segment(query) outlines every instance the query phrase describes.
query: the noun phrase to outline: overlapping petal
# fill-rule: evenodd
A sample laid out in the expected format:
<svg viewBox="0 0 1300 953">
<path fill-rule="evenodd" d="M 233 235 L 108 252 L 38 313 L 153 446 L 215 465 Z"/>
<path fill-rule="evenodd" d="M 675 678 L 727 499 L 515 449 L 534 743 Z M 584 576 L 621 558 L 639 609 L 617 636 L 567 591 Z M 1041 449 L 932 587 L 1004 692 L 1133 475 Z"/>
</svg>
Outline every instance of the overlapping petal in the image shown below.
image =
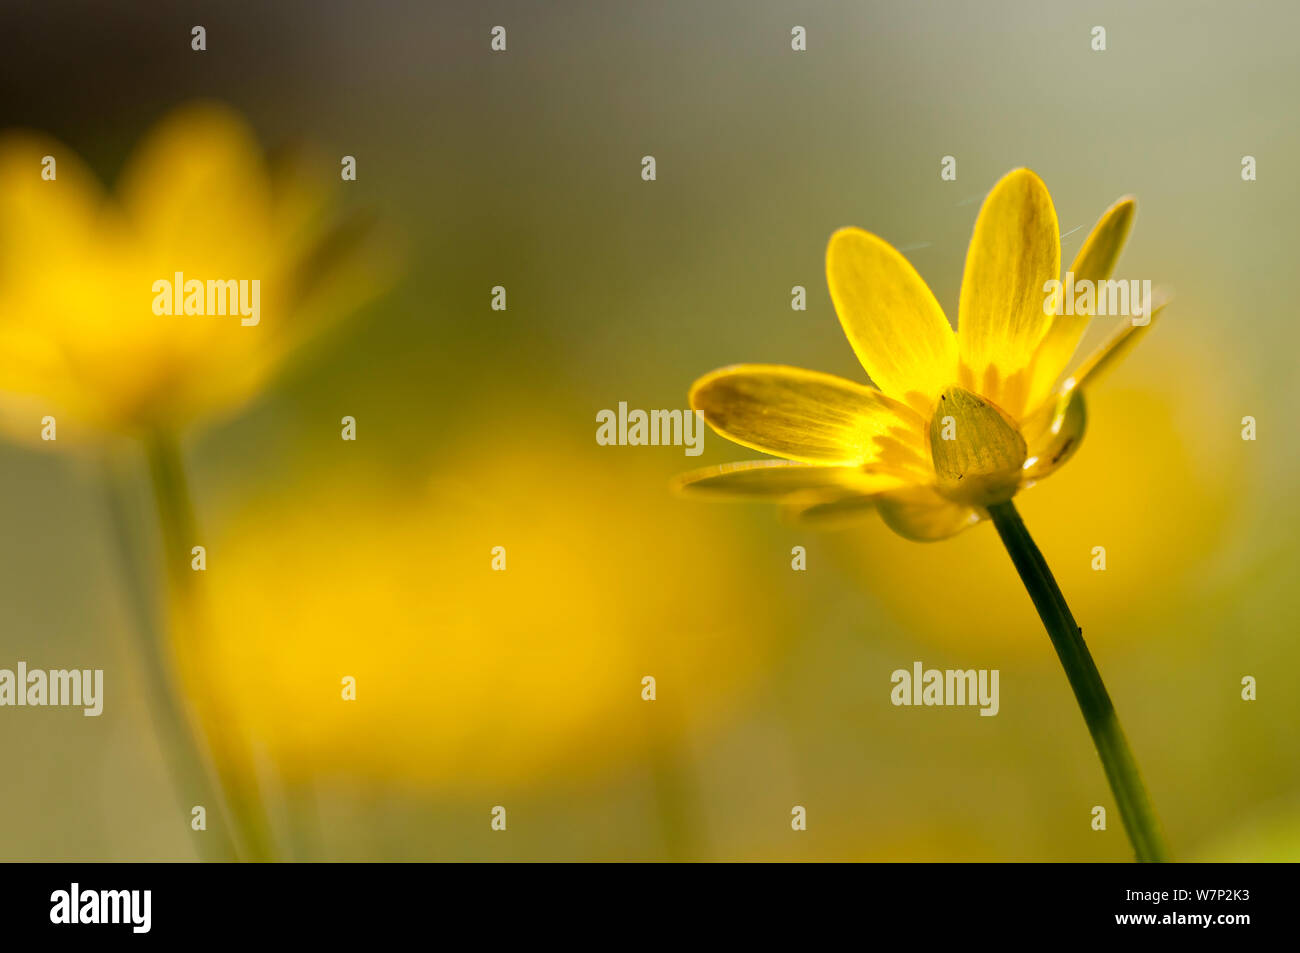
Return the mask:
<svg viewBox="0 0 1300 953">
<path fill-rule="evenodd" d="M 1112 274 L 1132 226 L 1136 205 L 1133 197 L 1124 197 L 1111 206 L 1099 219 L 1068 269 L 1076 285 L 1083 280 L 1098 283 L 1108 280 Z M 1057 313 L 1038 348 L 1026 407 L 1035 408 L 1048 397 L 1057 381 L 1067 368 L 1090 321 L 1091 315 L 1075 313 Z M 1058 312 L 1066 310 L 1058 307 Z"/>
<path fill-rule="evenodd" d="M 1028 446 L 1028 455 L 1022 472 L 1021 485 L 1026 486 L 1038 481 L 1062 466 L 1078 449 L 1083 439 L 1087 423 L 1086 404 L 1082 390 L 1072 389 L 1059 395 L 1055 402 L 1045 403 L 1040 410 L 1027 421 L 1023 432 Z"/>
<path fill-rule="evenodd" d="M 876 505 L 884 522 L 899 535 L 915 541 L 928 542 L 949 538 L 979 521 L 978 512 L 973 508 L 950 501 L 928 487 L 914 487 L 883 494 L 876 499 Z"/>
<path fill-rule="evenodd" d="M 878 464 L 897 470 L 909 470 L 921 475 L 929 469 L 922 417 L 907 406 L 874 389 L 831 375 L 786 366 L 753 364 L 722 368 L 699 379 L 691 390 L 690 403 L 720 435 L 751 449 L 806 463 L 849 465 Z"/>
<path fill-rule="evenodd" d="M 688 493 L 714 495 L 735 499 L 778 500 L 798 494 L 871 494 L 908 485 L 908 477 L 896 473 L 876 472 L 860 467 L 806 465 L 783 460 L 762 460 L 731 463 L 701 469 L 679 476 L 674 482 L 676 488 Z"/>
<path fill-rule="evenodd" d="M 844 496 L 831 496 L 811 502 L 800 502 L 784 507 L 782 517 L 791 524 L 819 529 L 833 529 L 862 522 L 876 512 L 879 495 L 848 495 Z"/>
<path fill-rule="evenodd" d="M 1071 375 L 1062 389 L 1081 388 L 1094 385 L 1120 362 L 1155 325 L 1169 298 L 1158 292 L 1144 308 L 1150 312 L 1149 320 L 1141 324 L 1136 324 L 1131 320 L 1124 321 L 1101 346 L 1096 349 Z"/>
<path fill-rule="evenodd" d="M 1084 437 L 1087 421 L 1085 389 L 1094 385 L 1127 354 L 1153 325 L 1167 304 L 1167 297 L 1159 296 L 1145 306 L 1151 311 L 1149 323 L 1135 325 L 1128 319 L 1094 352 L 1064 384 L 1053 400 L 1047 401 L 1024 422 L 1022 429 L 1029 448 L 1021 485 L 1030 485 L 1058 469 L 1076 452 Z"/>
</svg>

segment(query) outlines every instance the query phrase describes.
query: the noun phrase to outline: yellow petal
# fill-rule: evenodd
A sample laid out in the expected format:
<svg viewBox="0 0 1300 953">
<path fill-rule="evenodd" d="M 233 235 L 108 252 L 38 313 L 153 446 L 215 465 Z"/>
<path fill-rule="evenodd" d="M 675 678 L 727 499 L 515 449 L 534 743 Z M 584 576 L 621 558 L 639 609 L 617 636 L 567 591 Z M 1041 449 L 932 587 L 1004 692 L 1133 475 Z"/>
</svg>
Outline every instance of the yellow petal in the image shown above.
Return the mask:
<svg viewBox="0 0 1300 953">
<path fill-rule="evenodd" d="M 884 493 L 876 499 L 876 504 L 885 523 L 898 534 L 908 539 L 924 542 L 935 541 L 953 536 L 979 521 L 979 515 L 975 509 L 947 500 L 930 488 L 912 488 Z"/>
<path fill-rule="evenodd" d="M 1110 278 L 1131 228 L 1135 210 L 1135 201 L 1129 196 L 1116 201 L 1099 219 L 1068 270 L 1077 285 L 1080 281 L 1103 282 Z M 1055 315 L 1041 343 L 1035 361 L 1027 407 L 1034 408 L 1047 398 L 1056 382 L 1068 365 L 1089 323 L 1091 315 L 1074 313 Z"/>
<path fill-rule="evenodd" d="M 52 402 L 47 414 L 56 408 L 82 414 L 99 410 L 100 398 L 87 394 L 70 373 L 68 345 L 71 329 L 91 315 L 108 310 L 103 324 L 112 325 L 111 291 L 112 261 L 105 256 L 99 238 L 107 201 L 97 179 L 69 148 L 53 140 L 22 132 L 0 136 L 0 390 L 39 396 Z M 40 429 L 32 424 L 44 414 L 25 420 L 21 433 L 33 440 Z M 43 178 L 44 156 L 54 157 L 54 179 Z M 60 440 L 66 427 L 68 422 L 60 415 Z M 12 417 L 0 411 L 0 420 Z"/>
<path fill-rule="evenodd" d="M 383 227 L 376 216 L 365 211 L 339 214 L 332 201 L 338 190 L 325 175 L 335 166 L 317 156 L 281 152 L 270 165 L 277 258 L 284 270 L 283 279 L 289 333 L 319 332 L 323 326 L 351 312 L 389 284 L 406 252 L 392 231 Z"/>
<path fill-rule="evenodd" d="M 1169 299 L 1158 292 L 1146 308 L 1150 313 L 1150 320 L 1144 324 L 1134 324 L 1132 319 L 1126 319 L 1102 346 L 1092 353 L 1063 386 L 1063 390 L 1093 386 L 1121 360 L 1154 325 Z"/>
<path fill-rule="evenodd" d="M 843 228 L 832 235 L 827 252 L 827 276 L 832 301 L 850 343 L 870 378 L 883 392 L 927 414 L 940 390 L 955 379 L 957 354 L 956 337 L 930 289 L 907 260 L 887 242 L 859 228 Z"/>
<path fill-rule="evenodd" d="M 67 317 L 95 304 L 98 289 L 83 287 L 98 276 L 98 228 L 105 200 L 97 180 L 72 151 L 56 141 L 24 133 L 10 133 L 0 138 L 0 321 L 45 333 L 51 324 L 61 324 Z M 43 179 L 43 157 L 49 155 L 56 160 L 54 180 Z"/>
<path fill-rule="evenodd" d="M 175 110 L 153 128 L 129 161 L 119 187 L 121 201 L 144 248 L 156 258 L 156 267 L 182 271 L 196 278 L 261 277 L 272 268 L 273 227 L 270 176 L 257 141 L 248 125 L 233 111 L 215 104 L 198 104 Z"/>
<path fill-rule="evenodd" d="M 12 132 L 0 137 L 0 275 L 5 281 L 0 291 L 63 269 L 67 255 L 82 256 L 92 249 L 104 196 L 98 180 L 70 149 L 55 140 L 23 132 Z M 43 178 L 45 156 L 55 158 L 54 180 Z M 44 264 L 44 269 L 34 277 L 29 271 Z"/>
<path fill-rule="evenodd" d="M 705 468 L 679 476 L 674 481 L 675 488 L 690 493 L 703 493 L 741 499 L 778 500 L 796 494 L 815 492 L 835 492 L 874 493 L 907 485 L 906 479 L 897 475 L 871 472 L 860 467 L 812 466 L 781 460 L 763 460 L 731 463 Z"/>
<path fill-rule="evenodd" d="M 1029 456 L 1025 463 L 1021 486 L 1028 486 L 1047 476 L 1068 461 L 1078 449 L 1086 432 L 1087 418 L 1084 389 L 1096 385 L 1105 373 L 1115 366 L 1153 325 L 1168 302 L 1166 297 L 1159 295 L 1149 304 L 1151 319 L 1146 325 L 1134 325 L 1131 319 L 1125 321 L 1104 345 L 1098 349 L 1063 386 L 1054 400 L 1045 402 L 1021 426 L 1029 448 Z"/>
<path fill-rule="evenodd" d="M 263 385 L 275 363 L 286 311 L 269 176 L 258 144 L 249 126 L 227 107 L 199 103 L 174 110 L 151 129 L 129 159 L 119 184 L 121 214 L 102 225 L 98 245 L 115 256 L 107 268 L 100 308 L 89 310 L 70 328 L 65 347 L 86 389 L 105 399 L 108 419 L 127 427 L 175 426 L 210 409 L 238 407 Z M 245 327 L 240 318 L 154 315 L 155 281 L 173 281 L 179 272 L 183 282 L 236 281 L 258 282 L 259 324 Z"/>
<path fill-rule="evenodd" d="M 1037 175 L 1026 169 L 1015 170 L 999 181 L 987 197 L 980 211 L 966 258 L 959 304 L 958 334 L 961 366 L 960 384 L 991 399 L 1010 415 L 1019 419 L 1025 407 L 1034 356 L 1052 320 L 1044 304 L 1048 300 L 1045 286 L 1059 277 L 1059 224 L 1049 193 Z"/>
<path fill-rule="evenodd" d="M 1029 486 L 1056 470 L 1072 457 L 1082 442 L 1087 422 L 1086 406 L 1082 390 L 1074 388 L 1059 395 L 1054 404 L 1044 404 L 1042 410 L 1026 423 L 1024 431 L 1029 450 L 1022 474 L 1021 487 Z"/>
<path fill-rule="evenodd" d="M 746 447 L 800 462 L 845 465 L 877 464 L 895 471 L 929 472 L 930 466 L 924 442 L 924 422 L 918 414 L 874 389 L 831 375 L 779 365 L 739 365 L 718 370 L 699 379 L 691 390 L 690 403 L 719 434 Z"/>
<path fill-rule="evenodd" d="M 877 510 L 878 495 L 851 495 L 840 497 L 830 497 L 810 503 L 800 503 L 785 507 L 782 514 L 784 519 L 791 524 L 820 529 L 834 529 L 843 526 L 856 524 L 869 517 Z"/>
</svg>

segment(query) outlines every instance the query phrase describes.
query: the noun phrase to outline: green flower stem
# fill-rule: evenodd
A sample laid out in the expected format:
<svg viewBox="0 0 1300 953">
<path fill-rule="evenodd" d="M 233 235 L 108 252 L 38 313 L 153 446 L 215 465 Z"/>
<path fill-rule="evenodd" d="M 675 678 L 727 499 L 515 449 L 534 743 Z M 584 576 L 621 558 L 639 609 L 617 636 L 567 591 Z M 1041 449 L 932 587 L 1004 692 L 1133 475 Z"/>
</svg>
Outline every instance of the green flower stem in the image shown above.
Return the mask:
<svg viewBox="0 0 1300 953">
<path fill-rule="evenodd" d="M 186 804 L 186 823 L 190 804 L 220 805 L 219 799 L 199 742 L 176 686 L 168 648 L 157 624 L 141 569 L 142 561 L 128 514 L 126 487 L 122 476 L 108 459 L 103 463 L 107 505 L 128 607 L 134 621 L 129 627 L 137 642 L 136 650 L 144 679 L 148 701 L 165 759 L 178 795 Z M 235 846 L 225 825 L 217 824 L 213 830 L 193 832 L 197 854 L 204 861 L 230 861 L 237 858 Z"/>
<path fill-rule="evenodd" d="M 190 566 L 192 547 L 202 544 L 198 534 L 197 522 L 178 444 L 173 433 L 157 432 L 145 442 L 163 543 L 164 563 L 177 615 L 178 638 L 185 641 L 186 652 L 202 666 L 210 657 L 212 639 L 199 576 Z M 268 820 L 259 795 L 252 754 L 217 693 L 195 685 L 195 704 L 239 835 L 246 858 L 256 861 L 275 860 Z"/>
<path fill-rule="evenodd" d="M 1162 862 L 1168 858 L 1152 805 L 1102 679 L 1071 612 L 1042 555 L 1029 534 L 1012 501 L 988 506 L 992 520 L 1045 626 L 1063 666 L 1101 760 L 1138 862 Z"/>
</svg>

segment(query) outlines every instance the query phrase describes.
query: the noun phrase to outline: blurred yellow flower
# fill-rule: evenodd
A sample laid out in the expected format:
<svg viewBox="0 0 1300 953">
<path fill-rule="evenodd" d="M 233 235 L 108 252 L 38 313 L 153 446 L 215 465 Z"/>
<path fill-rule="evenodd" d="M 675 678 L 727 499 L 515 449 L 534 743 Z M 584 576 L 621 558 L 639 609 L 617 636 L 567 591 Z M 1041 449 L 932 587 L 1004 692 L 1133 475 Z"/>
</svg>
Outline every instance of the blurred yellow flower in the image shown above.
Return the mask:
<svg viewBox="0 0 1300 953">
<path fill-rule="evenodd" d="M 210 652 L 179 644 L 184 676 L 218 694 L 231 728 L 265 751 L 289 783 L 336 777 L 387 781 L 410 789 L 459 788 L 619 771 L 685 730 L 716 731 L 767 668 L 783 613 L 779 600 L 756 597 L 743 569 L 745 548 L 720 522 L 713 528 L 670 502 L 646 505 L 663 474 L 587 453 L 514 441 L 508 449 L 468 446 L 457 451 L 460 469 L 477 474 L 471 487 L 450 473 L 438 475 L 427 494 L 403 489 L 376 473 L 322 474 L 222 519 L 212 549 L 223 556 L 208 569 L 214 638 Z M 555 425 L 515 420 L 520 429 L 554 434 Z M 343 700 L 343 678 L 355 678 L 356 701 Z M 683 553 L 714 552 L 704 567 Z M 646 676 L 655 678 L 656 699 L 645 700 Z"/>
<path fill-rule="evenodd" d="M 157 125 L 128 162 L 114 198 L 106 197 L 94 176 L 67 147 L 35 134 L 11 131 L 0 138 L 0 421 L 19 438 L 36 439 L 45 414 L 57 417 L 59 441 L 85 435 L 85 426 L 132 433 L 173 430 L 197 416 L 231 411 L 256 393 L 304 335 L 358 304 L 377 289 L 383 270 L 357 253 L 367 227 L 335 220 L 327 182 L 287 163 L 271 170 L 247 124 L 232 111 L 212 103 L 181 107 Z M 257 281 L 260 298 L 256 325 L 240 317 L 230 301 L 224 314 L 210 314 L 209 283 Z M 155 314 L 158 281 L 172 282 L 177 274 L 204 284 L 189 313 Z"/>
<path fill-rule="evenodd" d="M 876 388 L 822 373 L 777 365 L 737 365 L 708 374 L 693 385 L 690 402 L 719 434 L 735 442 L 785 459 L 726 464 L 686 474 L 677 483 L 688 492 L 783 502 L 798 520 L 813 523 L 836 521 L 878 510 L 886 523 L 904 538 L 927 541 L 949 537 L 988 516 L 987 507 L 1007 500 L 1061 466 L 1080 446 L 1086 423 L 1083 393 L 1152 326 L 1160 306 L 1147 299 L 1104 345 L 1057 387 L 1089 322 L 1092 305 L 1077 309 L 1060 282 L 1059 224 L 1048 190 L 1034 172 L 1019 168 L 998 182 L 983 203 L 968 251 L 960 296 L 958 330 L 955 334 L 929 288 L 902 255 L 882 239 L 860 229 L 845 227 L 832 236 L 826 258 L 831 296 L 847 337 Z M 1097 285 L 1109 279 L 1131 225 L 1135 202 L 1122 198 L 1099 219 L 1068 272 L 1066 287 Z"/>
<path fill-rule="evenodd" d="M 369 224 L 335 216 L 328 178 L 286 160 L 271 167 L 243 119 L 215 103 L 183 107 L 161 121 L 130 158 L 112 199 L 70 149 L 36 134 L 13 132 L 0 136 L 0 427 L 19 439 L 53 445 L 79 444 L 113 431 L 141 439 L 149 461 L 172 607 L 173 637 L 193 655 L 209 651 L 202 591 L 188 561 L 199 535 L 176 436 L 193 419 L 232 412 L 260 391 L 307 335 L 362 302 L 390 271 L 368 240 Z M 152 621 L 143 613 L 138 627 L 156 715 L 166 737 L 179 739 L 169 760 L 185 796 L 211 797 L 194 722 L 205 720 L 212 768 L 224 789 L 233 827 L 214 840 L 215 856 L 273 857 L 255 781 L 252 755 L 242 737 L 228 726 L 214 693 L 194 682 L 189 706 L 176 694 L 168 663 L 147 633 Z M 106 483 L 115 500 L 123 491 L 110 454 L 104 456 Z M 120 517 L 112 522 L 126 553 L 131 551 L 128 527 Z"/>
</svg>

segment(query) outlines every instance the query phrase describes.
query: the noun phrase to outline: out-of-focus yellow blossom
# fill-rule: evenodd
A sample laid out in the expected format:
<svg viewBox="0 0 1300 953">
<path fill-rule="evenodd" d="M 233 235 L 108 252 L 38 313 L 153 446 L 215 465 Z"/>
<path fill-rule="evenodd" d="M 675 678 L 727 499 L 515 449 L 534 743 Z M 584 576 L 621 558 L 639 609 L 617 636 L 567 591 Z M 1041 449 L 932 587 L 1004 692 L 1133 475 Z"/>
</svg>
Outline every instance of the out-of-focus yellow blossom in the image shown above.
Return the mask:
<svg viewBox="0 0 1300 953">
<path fill-rule="evenodd" d="M 609 457 L 583 459 L 583 448 L 547 449 L 515 444 L 507 452 L 458 450 L 458 469 L 477 473 L 472 487 L 450 474 L 436 479 L 426 497 L 395 488 L 379 474 L 325 475 L 233 514 L 213 543 L 208 573 L 215 640 L 197 672 L 180 646 L 187 678 L 204 678 L 240 731 L 268 753 L 287 780 L 336 777 L 367 778 L 423 788 L 473 786 L 613 769 L 646 759 L 647 748 L 688 728 L 720 725 L 766 666 L 774 645 L 755 631 L 778 633 L 779 606 L 754 594 L 743 574 L 741 546 L 677 506 L 647 507 L 645 498 L 662 479 Z M 343 678 L 356 679 L 356 701 L 342 700 Z M 645 676 L 656 679 L 656 701 L 643 700 Z M 639 482 L 647 494 L 627 491 Z"/>
<path fill-rule="evenodd" d="M 20 438 L 37 439 L 46 413 L 57 417 L 59 441 L 86 435 L 86 427 L 134 433 L 175 428 L 198 416 L 232 411 L 258 391 L 299 341 L 376 291 L 385 274 L 376 257 L 362 253 L 367 226 L 335 218 L 328 177 L 286 163 L 271 169 L 246 122 L 228 109 L 213 103 L 178 108 L 151 131 L 130 159 L 111 198 L 71 149 L 37 134 L 10 131 L 0 138 L 0 422 Z M 187 279 L 260 281 L 260 321 L 245 327 L 239 315 L 154 314 L 155 281 L 172 281 L 178 271 Z M 44 178 L 45 156 L 54 157 L 55 178 Z"/>
<path fill-rule="evenodd" d="M 828 283 L 841 324 L 876 389 L 827 374 L 777 365 L 741 365 L 717 370 L 694 383 L 690 402 L 718 433 L 735 442 L 785 459 L 728 464 L 687 474 L 678 483 L 688 491 L 746 499 L 769 499 L 789 504 L 799 519 L 817 524 L 878 510 L 889 527 L 909 539 L 928 541 L 950 537 L 987 516 L 987 506 L 1002 502 L 1056 470 L 1078 449 L 1086 426 L 1083 393 L 1152 326 L 1160 307 L 1146 301 L 1146 323 L 1126 320 L 1106 344 L 1057 386 L 1088 324 L 1088 315 L 1068 313 L 1047 289 L 1060 275 L 1059 225 L 1049 193 L 1035 173 L 1021 168 L 1000 179 L 983 203 L 966 258 L 956 334 L 924 281 L 898 251 L 881 239 L 856 227 L 837 231 L 827 252 Z M 1070 268 L 1076 283 L 1108 279 L 1131 225 L 1134 201 L 1124 198 L 1103 214 Z"/>
</svg>

